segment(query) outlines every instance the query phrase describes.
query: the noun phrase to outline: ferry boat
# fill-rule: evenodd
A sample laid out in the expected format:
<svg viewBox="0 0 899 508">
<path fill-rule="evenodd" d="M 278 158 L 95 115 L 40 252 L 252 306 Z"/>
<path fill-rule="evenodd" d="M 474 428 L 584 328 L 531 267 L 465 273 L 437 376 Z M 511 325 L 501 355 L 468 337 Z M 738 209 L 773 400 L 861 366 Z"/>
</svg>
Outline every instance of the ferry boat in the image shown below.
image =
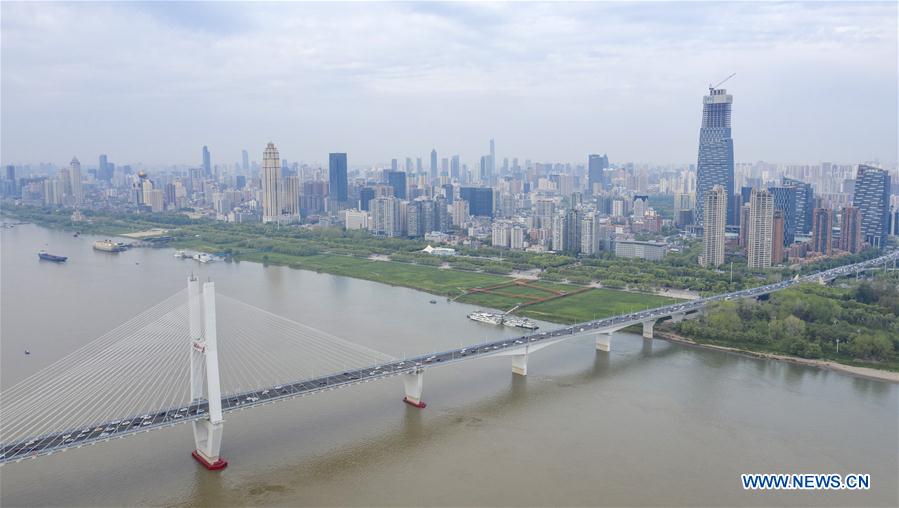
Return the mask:
<svg viewBox="0 0 899 508">
<path fill-rule="evenodd" d="M 174 257 L 180 259 L 191 257 L 183 250 L 176 250 L 174 254 Z"/>
<path fill-rule="evenodd" d="M 490 324 L 500 325 L 535 330 L 539 328 L 537 324 L 526 318 L 482 311 L 476 311 L 467 316 L 469 319 Z"/>
<path fill-rule="evenodd" d="M 48 261 L 57 262 L 64 262 L 68 259 L 66 256 L 62 256 L 54 255 L 42 250 L 38 254 L 39 259 Z"/>
<path fill-rule="evenodd" d="M 116 253 L 126 250 L 125 244 L 113 242 L 112 240 L 105 240 L 98 241 L 93 244 L 93 248 L 99 251 Z"/>
<path fill-rule="evenodd" d="M 198 261 L 202 263 L 210 263 L 216 261 L 215 257 L 207 253 L 198 253 L 193 256 L 193 259 Z"/>
<path fill-rule="evenodd" d="M 506 316 L 503 321 L 503 324 L 506 326 L 522 328 L 531 330 L 535 330 L 539 328 L 534 322 L 526 318 L 514 316 Z"/>
<path fill-rule="evenodd" d="M 472 320 L 490 324 L 501 325 L 503 321 L 503 316 L 500 314 L 491 313 L 483 311 L 476 311 L 466 316 Z"/>
</svg>

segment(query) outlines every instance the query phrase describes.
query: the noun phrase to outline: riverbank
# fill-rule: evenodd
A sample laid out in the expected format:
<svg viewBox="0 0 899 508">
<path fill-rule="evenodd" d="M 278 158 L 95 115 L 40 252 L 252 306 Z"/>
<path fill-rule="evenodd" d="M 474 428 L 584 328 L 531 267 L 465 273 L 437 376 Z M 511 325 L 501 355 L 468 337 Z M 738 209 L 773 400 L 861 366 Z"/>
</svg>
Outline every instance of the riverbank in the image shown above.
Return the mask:
<svg viewBox="0 0 899 508">
<path fill-rule="evenodd" d="M 495 293 L 481 290 L 517 280 L 513 275 L 487 273 L 483 271 L 470 271 L 441 265 L 433 265 L 403 260 L 398 262 L 385 254 L 363 257 L 359 257 L 343 253 L 312 253 L 294 254 L 274 251 L 266 248 L 250 248 L 242 244 L 236 244 L 229 254 L 230 259 L 240 262 L 251 262 L 314 271 L 414 289 L 458 301 L 504 312 L 514 309 L 513 314 L 559 324 L 570 324 L 672 303 L 679 300 L 655 294 L 606 288 L 592 288 L 576 285 L 538 281 L 533 284 L 567 294 L 562 298 L 531 304 L 527 290 L 516 288 Z M 174 235 L 169 247 L 207 252 L 221 252 L 221 247 L 208 232 L 195 235 Z M 81 227 L 82 232 L 111 235 L 126 236 L 123 232 L 107 225 L 96 224 L 91 227 Z M 72 228 L 69 224 L 35 220 L 37 226 L 66 230 Z M 517 308 L 524 303 L 529 305 Z"/>
<path fill-rule="evenodd" d="M 899 372 L 890 371 L 867 367 L 861 367 L 844 364 L 830 360 L 809 359 L 774 353 L 753 351 L 734 347 L 703 343 L 681 335 L 669 330 L 661 330 L 657 329 L 653 332 L 655 338 L 684 345 L 727 352 L 750 357 L 775 360 L 836 371 L 860 377 L 899 384 Z"/>
</svg>

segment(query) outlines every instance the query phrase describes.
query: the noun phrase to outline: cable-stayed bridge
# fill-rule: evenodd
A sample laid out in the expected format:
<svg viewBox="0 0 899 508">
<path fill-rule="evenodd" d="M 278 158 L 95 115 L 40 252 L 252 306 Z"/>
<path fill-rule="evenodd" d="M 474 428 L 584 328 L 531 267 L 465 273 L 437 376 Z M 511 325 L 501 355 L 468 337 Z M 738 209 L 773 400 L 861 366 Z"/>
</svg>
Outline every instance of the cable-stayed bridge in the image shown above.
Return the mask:
<svg viewBox="0 0 899 508">
<path fill-rule="evenodd" d="M 596 335 L 596 350 L 610 351 L 612 332 L 633 325 L 643 325 L 643 336 L 651 339 L 654 324 L 661 319 L 679 320 L 713 302 L 766 295 L 805 282 L 824 281 L 897 262 L 899 251 L 878 258 L 756 288 L 596 320 L 544 332 L 399 359 L 278 316 L 235 299 L 215 294 L 214 284 L 191 278 L 187 288 L 0 393 L 0 465 L 189 422 L 193 425 L 196 447 L 193 456 L 209 469 L 221 469 L 228 464 L 220 455 L 224 414 L 394 376 L 403 377 L 406 402 L 422 409 L 423 371 L 433 367 L 485 357 L 510 356 L 514 373 L 526 376 L 528 355 L 545 347 L 577 336 Z"/>
</svg>

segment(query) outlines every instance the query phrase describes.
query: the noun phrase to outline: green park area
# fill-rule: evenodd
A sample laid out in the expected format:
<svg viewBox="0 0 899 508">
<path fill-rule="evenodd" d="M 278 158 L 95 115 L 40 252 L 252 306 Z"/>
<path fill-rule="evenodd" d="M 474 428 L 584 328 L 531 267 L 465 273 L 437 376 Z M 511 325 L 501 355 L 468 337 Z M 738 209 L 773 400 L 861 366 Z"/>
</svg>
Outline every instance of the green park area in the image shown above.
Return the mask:
<svg viewBox="0 0 899 508">
<path fill-rule="evenodd" d="M 698 319 L 686 321 L 673 325 L 675 332 L 701 343 L 732 347 L 757 352 L 766 352 L 796 356 L 805 358 L 834 360 L 844 364 L 899 371 L 899 272 L 878 272 L 866 280 L 848 280 L 832 286 L 806 284 L 775 293 L 766 301 L 745 300 L 722 302 L 712 307 Z"/>
</svg>

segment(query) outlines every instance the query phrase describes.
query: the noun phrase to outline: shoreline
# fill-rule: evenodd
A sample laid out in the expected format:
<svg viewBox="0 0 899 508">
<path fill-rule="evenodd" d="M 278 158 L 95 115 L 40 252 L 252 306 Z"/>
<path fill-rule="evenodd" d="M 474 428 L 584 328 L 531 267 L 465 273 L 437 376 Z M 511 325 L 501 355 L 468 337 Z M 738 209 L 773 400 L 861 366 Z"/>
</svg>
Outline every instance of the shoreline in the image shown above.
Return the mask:
<svg viewBox="0 0 899 508">
<path fill-rule="evenodd" d="M 843 364 L 832 360 L 809 359 L 774 353 L 759 352 L 733 347 L 702 343 L 667 330 L 657 330 L 654 334 L 654 338 L 684 345 L 720 351 L 754 358 L 774 360 L 830 370 L 863 378 L 899 384 L 899 372 L 885 370 L 868 367 L 861 367 Z"/>
</svg>

